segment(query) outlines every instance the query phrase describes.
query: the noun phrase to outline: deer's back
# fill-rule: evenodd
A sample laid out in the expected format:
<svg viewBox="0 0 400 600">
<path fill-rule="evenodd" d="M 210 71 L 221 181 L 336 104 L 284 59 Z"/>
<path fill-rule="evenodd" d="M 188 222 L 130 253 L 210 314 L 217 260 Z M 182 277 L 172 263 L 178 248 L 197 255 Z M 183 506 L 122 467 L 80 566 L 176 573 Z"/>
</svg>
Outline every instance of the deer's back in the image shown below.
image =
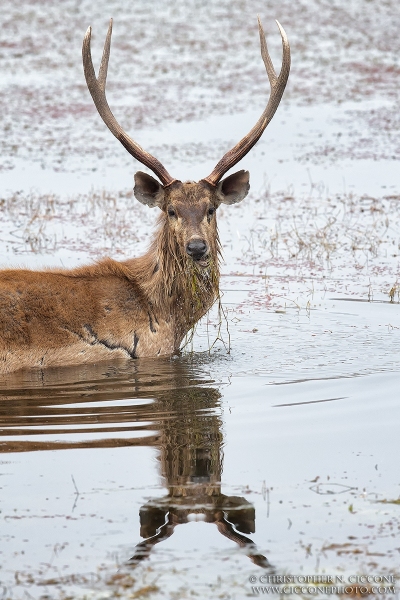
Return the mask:
<svg viewBox="0 0 400 600">
<path fill-rule="evenodd" d="M 25 270 L 4 271 L 0 273 L 0 371 L 7 372 L 25 367 L 83 363 L 112 358 L 131 358 L 168 353 L 174 350 L 170 324 L 165 321 L 161 323 L 143 298 L 138 283 L 126 276 L 123 265 L 110 261 L 99 270 L 99 265 L 73 271 L 57 272 L 36 272 Z"/>
</svg>

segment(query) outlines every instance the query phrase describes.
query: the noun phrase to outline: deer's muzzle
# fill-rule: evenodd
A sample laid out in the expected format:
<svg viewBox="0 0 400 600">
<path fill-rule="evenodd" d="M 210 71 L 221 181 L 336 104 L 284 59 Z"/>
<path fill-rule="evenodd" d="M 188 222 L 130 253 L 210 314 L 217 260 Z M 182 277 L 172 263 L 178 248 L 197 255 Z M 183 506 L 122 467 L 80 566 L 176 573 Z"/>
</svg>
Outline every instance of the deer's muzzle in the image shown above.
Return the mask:
<svg viewBox="0 0 400 600">
<path fill-rule="evenodd" d="M 186 246 L 186 251 L 188 255 L 196 261 L 200 261 L 203 257 L 204 258 L 208 251 L 208 247 L 205 241 L 201 239 L 195 239 L 189 241 Z"/>
</svg>

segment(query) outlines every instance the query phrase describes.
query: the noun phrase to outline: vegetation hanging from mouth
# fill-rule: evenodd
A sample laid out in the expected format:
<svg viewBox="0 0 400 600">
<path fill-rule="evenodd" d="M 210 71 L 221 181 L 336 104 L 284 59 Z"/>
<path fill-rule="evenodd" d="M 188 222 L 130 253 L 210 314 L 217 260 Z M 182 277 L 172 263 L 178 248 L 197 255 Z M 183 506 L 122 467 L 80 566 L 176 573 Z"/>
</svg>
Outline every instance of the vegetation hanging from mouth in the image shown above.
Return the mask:
<svg viewBox="0 0 400 600">
<path fill-rule="evenodd" d="M 189 262 L 187 272 L 187 283 L 190 288 L 189 292 L 193 302 L 193 309 L 198 311 L 202 310 L 202 304 L 203 294 L 208 294 L 213 293 L 213 299 L 206 312 L 211 309 L 213 305 L 217 304 L 217 316 L 216 333 L 215 337 L 210 335 L 209 327 L 207 322 L 208 351 L 209 353 L 219 340 L 224 346 L 228 354 L 230 353 L 230 335 L 227 314 L 223 306 L 221 293 L 219 287 L 219 270 L 218 261 L 214 260 L 212 256 L 209 256 L 209 263 L 206 268 L 202 268 L 193 260 Z M 194 353 L 193 342 L 198 323 L 197 319 L 186 335 L 181 346 L 181 350 L 187 350 Z M 223 332 L 224 324 L 226 328 L 226 337 Z"/>
<path fill-rule="evenodd" d="M 207 259 L 207 266 L 202 265 L 192 259 L 185 257 L 183 271 L 183 278 L 185 290 L 183 293 L 190 301 L 193 307 L 195 313 L 202 310 L 208 310 L 213 305 L 215 300 L 219 295 L 219 275 L 220 277 L 218 262 L 210 253 Z"/>
</svg>

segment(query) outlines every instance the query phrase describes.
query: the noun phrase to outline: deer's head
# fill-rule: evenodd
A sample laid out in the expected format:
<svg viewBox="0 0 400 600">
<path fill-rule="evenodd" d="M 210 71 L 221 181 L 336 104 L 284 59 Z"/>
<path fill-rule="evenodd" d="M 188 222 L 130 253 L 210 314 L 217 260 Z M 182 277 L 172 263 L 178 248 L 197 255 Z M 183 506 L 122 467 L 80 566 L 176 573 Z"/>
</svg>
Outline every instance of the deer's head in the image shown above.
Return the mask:
<svg viewBox="0 0 400 600">
<path fill-rule="evenodd" d="M 247 135 L 225 154 L 215 167 L 211 174 L 198 182 L 182 182 L 172 177 L 158 160 L 139 146 L 136 142 L 127 135 L 116 120 L 108 105 L 105 94 L 105 90 L 112 32 L 112 21 L 111 19 L 105 43 L 99 74 L 96 78 L 91 56 L 91 28 L 89 27 L 85 36 L 82 49 L 85 78 L 98 112 L 109 129 L 129 153 L 154 172 L 160 181 L 143 172 L 136 172 L 134 194 L 141 203 L 161 209 L 165 215 L 165 221 L 181 250 L 200 266 L 207 266 L 209 253 L 216 250 L 216 210 L 221 203 L 232 204 L 239 202 L 245 198 L 249 190 L 249 172 L 242 170 L 222 179 L 225 173 L 241 160 L 257 142 L 275 113 L 283 94 L 288 79 L 290 68 L 290 47 L 284 30 L 277 21 L 282 40 L 283 56 L 281 72 L 277 77 L 268 52 L 264 33 L 260 20 L 258 21 L 262 56 L 270 82 L 271 92 L 266 108 L 255 125 Z"/>
</svg>

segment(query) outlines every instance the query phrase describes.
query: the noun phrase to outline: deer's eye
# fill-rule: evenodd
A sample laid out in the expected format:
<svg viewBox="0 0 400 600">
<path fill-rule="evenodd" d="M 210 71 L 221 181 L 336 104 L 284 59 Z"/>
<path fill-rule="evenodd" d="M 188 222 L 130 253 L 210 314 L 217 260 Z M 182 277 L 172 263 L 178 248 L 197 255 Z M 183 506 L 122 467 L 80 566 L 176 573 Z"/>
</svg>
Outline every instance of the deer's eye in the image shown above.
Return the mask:
<svg viewBox="0 0 400 600">
<path fill-rule="evenodd" d="M 168 207 L 168 214 L 170 217 L 174 217 L 176 216 L 176 212 L 175 211 L 171 206 L 169 209 Z"/>
<path fill-rule="evenodd" d="M 215 213 L 215 209 L 214 207 L 210 207 L 208 210 L 208 215 L 211 216 Z"/>
</svg>

